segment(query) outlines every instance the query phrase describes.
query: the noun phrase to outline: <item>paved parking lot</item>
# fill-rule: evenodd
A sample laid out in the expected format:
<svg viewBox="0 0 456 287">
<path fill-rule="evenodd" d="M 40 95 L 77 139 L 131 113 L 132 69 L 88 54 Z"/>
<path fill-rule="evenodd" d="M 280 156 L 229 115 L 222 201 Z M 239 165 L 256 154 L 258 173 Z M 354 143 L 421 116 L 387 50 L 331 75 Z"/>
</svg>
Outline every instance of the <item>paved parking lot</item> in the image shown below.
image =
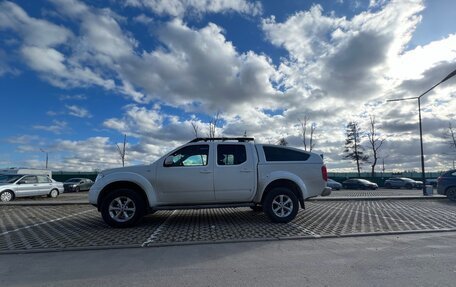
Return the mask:
<svg viewBox="0 0 456 287">
<path fill-rule="evenodd" d="M 114 229 L 107 226 L 102 220 L 95 208 L 87 204 L 67 205 L 10 206 L 6 205 L 0 206 L 0 253 L 23 252 L 46 250 L 103 248 L 112 247 L 139 247 L 181 244 L 290 239 L 297 238 L 316 238 L 342 236 L 367 235 L 396 233 L 456 231 L 456 205 L 444 199 L 398 200 L 384 200 L 328 201 L 306 201 L 306 209 L 299 212 L 297 218 L 289 224 L 275 224 L 270 222 L 262 212 L 252 212 L 249 208 L 236 208 L 192 210 L 161 211 L 145 217 L 139 226 L 127 229 Z"/>
</svg>

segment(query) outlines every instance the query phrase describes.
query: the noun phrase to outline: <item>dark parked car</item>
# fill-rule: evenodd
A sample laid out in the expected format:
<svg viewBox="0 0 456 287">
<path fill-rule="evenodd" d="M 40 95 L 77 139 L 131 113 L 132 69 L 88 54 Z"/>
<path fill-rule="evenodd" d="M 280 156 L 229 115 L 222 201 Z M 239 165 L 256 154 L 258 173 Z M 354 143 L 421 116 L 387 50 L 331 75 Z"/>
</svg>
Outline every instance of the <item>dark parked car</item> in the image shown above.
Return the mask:
<svg viewBox="0 0 456 287">
<path fill-rule="evenodd" d="M 398 177 L 394 177 L 386 180 L 385 179 L 384 186 L 386 188 L 397 188 L 414 189 L 414 188 L 418 189 L 422 189 L 423 185 L 421 181 L 416 181 L 412 179 L 408 178 Z"/>
<path fill-rule="evenodd" d="M 343 188 L 348 189 L 369 189 L 374 190 L 378 189 L 378 185 L 377 184 L 364 179 L 348 179 L 342 183 Z"/>
<path fill-rule="evenodd" d="M 91 180 L 86 178 L 71 178 L 64 182 L 63 186 L 64 188 L 64 192 L 77 192 L 87 190 L 91 189 L 89 188 L 95 183 Z"/>
<path fill-rule="evenodd" d="M 340 190 L 342 188 L 342 184 L 334 180 L 330 179 L 328 179 L 327 184 L 327 186 L 334 190 Z"/>
<path fill-rule="evenodd" d="M 441 175 L 437 180 L 437 193 L 442 195 L 446 195 L 451 201 L 456 201 L 456 170 L 450 170 Z"/>
</svg>

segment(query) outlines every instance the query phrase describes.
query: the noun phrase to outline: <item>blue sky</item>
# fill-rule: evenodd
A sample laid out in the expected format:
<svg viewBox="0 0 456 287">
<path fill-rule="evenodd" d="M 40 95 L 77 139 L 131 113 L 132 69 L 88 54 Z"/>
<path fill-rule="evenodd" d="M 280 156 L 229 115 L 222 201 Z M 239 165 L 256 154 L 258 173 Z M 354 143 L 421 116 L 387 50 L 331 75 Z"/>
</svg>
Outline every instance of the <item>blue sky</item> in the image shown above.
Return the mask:
<svg viewBox="0 0 456 287">
<path fill-rule="evenodd" d="M 105 1 L 50 0 L 46 1 L 0 1 L 0 91 L 4 107 L 1 114 L 0 167 L 43 167 L 45 155 L 41 150 L 48 151 L 50 168 L 57 170 L 93 170 L 119 166 L 121 162 L 115 146 L 127 134 L 127 164 L 148 164 L 169 150 L 191 139 L 195 134 L 191 124 L 197 127 L 201 137 L 207 135 L 209 122 L 218 112 L 221 120 L 216 133 L 221 136 L 240 136 L 246 133 L 261 142 L 274 143 L 283 136 L 292 146 L 303 147 L 298 120 L 307 117 L 316 126 L 314 151 L 325 154 L 326 165 L 333 171 L 354 170 L 354 164 L 342 158 L 345 124 L 354 119 L 367 131 L 369 115 L 375 117 L 379 136 L 387 140 L 381 151 L 387 170 L 419 170 L 419 154 L 416 102 L 386 103 L 387 98 L 417 96 L 456 68 L 456 2 L 449 0 L 427 1 L 374 1 L 253 1 L 239 0 L 221 1 L 151 0 Z M 444 170 L 450 167 L 455 153 L 444 136 L 450 123 L 456 126 L 455 112 L 456 79 L 451 79 L 426 96 L 423 107 L 426 165 L 429 170 Z M 362 170 L 370 170 L 367 163 Z"/>
</svg>

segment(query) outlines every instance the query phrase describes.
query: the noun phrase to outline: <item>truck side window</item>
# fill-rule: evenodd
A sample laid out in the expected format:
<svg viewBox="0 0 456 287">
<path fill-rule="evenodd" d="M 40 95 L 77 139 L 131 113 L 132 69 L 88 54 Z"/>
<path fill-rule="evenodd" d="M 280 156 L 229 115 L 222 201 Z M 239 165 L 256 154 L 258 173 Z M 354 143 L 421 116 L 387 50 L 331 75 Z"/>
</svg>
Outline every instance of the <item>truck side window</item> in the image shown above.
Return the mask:
<svg viewBox="0 0 456 287">
<path fill-rule="evenodd" d="M 266 161 L 305 161 L 309 158 L 309 154 L 307 153 L 289 149 L 280 147 L 263 146 L 264 154 L 265 152 Z"/>
<path fill-rule="evenodd" d="M 244 145 L 224 144 L 219 144 L 217 147 L 217 164 L 220 165 L 238 165 L 244 163 L 246 160 L 246 150 Z"/>
<path fill-rule="evenodd" d="M 180 149 L 172 154 L 173 158 L 173 164 L 169 166 L 206 166 L 208 163 L 209 145 L 190 145 L 192 146 L 187 146 Z"/>
</svg>

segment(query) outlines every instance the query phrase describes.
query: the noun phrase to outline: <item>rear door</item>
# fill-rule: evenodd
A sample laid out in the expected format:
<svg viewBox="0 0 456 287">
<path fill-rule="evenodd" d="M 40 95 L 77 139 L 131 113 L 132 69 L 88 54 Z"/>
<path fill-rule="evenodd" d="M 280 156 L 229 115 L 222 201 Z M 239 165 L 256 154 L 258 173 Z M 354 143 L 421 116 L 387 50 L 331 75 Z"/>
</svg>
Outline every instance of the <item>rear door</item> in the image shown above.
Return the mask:
<svg viewBox="0 0 456 287">
<path fill-rule="evenodd" d="M 252 200 L 254 195 L 256 180 L 255 159 L 254 161 L 253 154 L 252 145 L 241 143 L 217 143 L 216 158 L 216 165 L 214 171 L 214 183 L 215 197 L 217 202 L 246 202 Z"/>
<path fill-rule="evenodd" d="M 45 195 L 49 194 L 53 187 L 51 180 L 46 176 L 37 176 L 38 182 L 39 191 L 36 192 L 36 195 Z"/>
</svg>

